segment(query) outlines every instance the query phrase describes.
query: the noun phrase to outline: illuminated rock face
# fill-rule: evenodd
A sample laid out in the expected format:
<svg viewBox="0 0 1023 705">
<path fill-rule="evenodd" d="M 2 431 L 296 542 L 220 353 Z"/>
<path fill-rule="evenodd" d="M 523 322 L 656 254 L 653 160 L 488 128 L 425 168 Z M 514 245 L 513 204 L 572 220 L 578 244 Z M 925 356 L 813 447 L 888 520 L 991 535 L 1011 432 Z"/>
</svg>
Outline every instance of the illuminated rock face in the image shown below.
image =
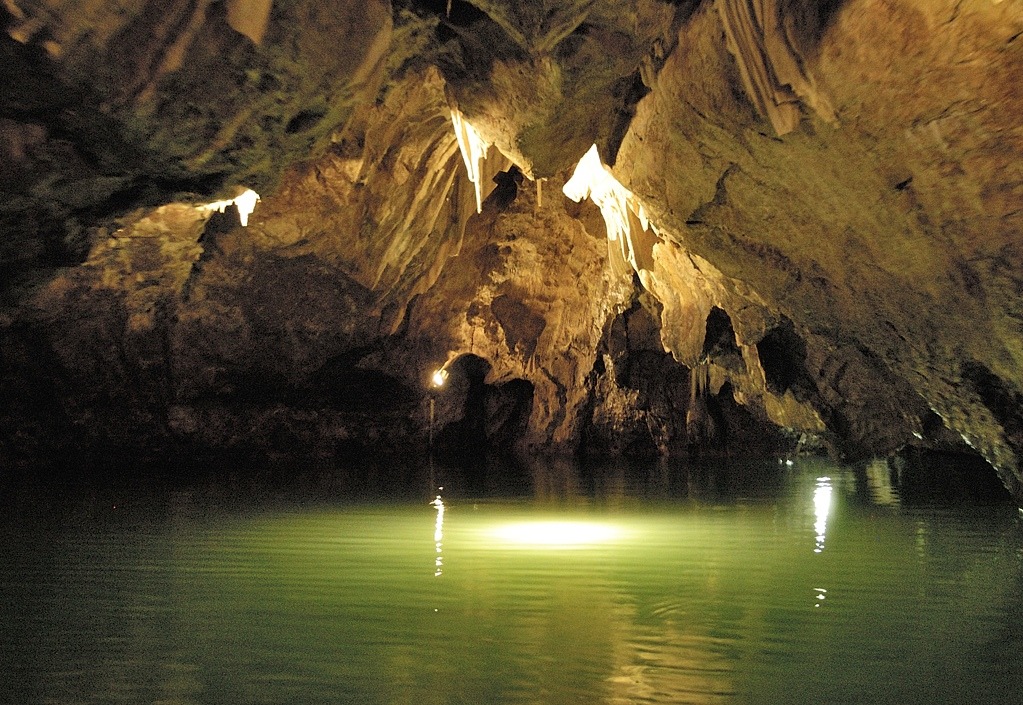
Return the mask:
<svg viewBox="0 0 1023 705">
<path fill-rule="evenodd" d="M 270 22 L 261 20 L 270 3 L 197 0 L 56 3 L 45 0 L 15 0 L 0 8 L 0 81 L 4 86 L 4 109 L 0 116 L 0 221 L 6 234 L 0 260 L 29 266 L 38 257 L 62 264 L 82 259 L 89 252 L 89 227 L 136 207 L 160 205 L 182 196 L 208 202 L 242 184 L 260 193 L 269 193 L 278 183 L 283 167 L 330 143 L 331 134 L 359 106 L 373 100 L 383 79 L 393 25 L 389 4 L 382 0 L 325 6 L 312 0 L 274 3 Z"/>
<path fill-rule="evenodd" d="M 65 448 L 249 448 L 328 456 L 351 448 L 426 444 L 429 373 L 446 363 L 452 374 L 433 406 L 441 443 L 479 432 L 496 447 L 669 454 L 814 437 L 846 456 L 891 452 L 907 444 L 976 451 L 993 463 L 1018 498 L 1023 431 L 1023 256 L 1019 244 L 1023 215 L 1022 8 L 1019 1 L 764 0 L 470 3 L 384 2 L 127 3 L 17 1 L 4 4 L 3 68 L 6 90 L 0 121 L 0 261 L 7 275 L 1 319 L 3 393 L 22 400 L 4 411 L 2 458 L 30 461 L 55 439 Z M 261 194 L 245 228 L 232 209 L 212 215 L 193 206 L 233 197 L 245 186 Z M 565 184 L 592 145 L 605 190 Z"/>
<path fill-rule="evenodd" d="M 1018 152 L 1022 135 L 1011 117 L 1023 98 L 998 78 L 1018 69 L 1023 55 L 1014 40 L 1023 22 L 1018 8 L 976 2 L 960 15 L 951 4 L 849 2 L 837 7 L 819 37 L 805 37 L 801 52 L 817 87 L 835 108 L 837 126 L 805 117 L 799 128 L 780 140 L 733 90 L 736 63 L 713 38 L 720 19 L 708 10 L 694 16 L 648 98 L 641 102 L 618 157 L 617 177 L 646 202 L 652 218 L 685 245 L 748 286 L 794 322 L 807 346 L 807 368 L 820 391 L 833 399 L 831 428 L 850 422 L 868 436 L 886 437 L 894 429 L 927 435 L 918 424 L 921 402 L 1002 468 L 1015 468 L 1020 439 L 1018 412 L 1007 413 L 1019 398 L 1020 329 L 1015 323 L 1019 283 L 1007 270 L 1016 270 L 1021 214 L 1010 202 L 1021 194 Z M 888 393 L 859 387 L 867 379 L 894 381 Z M 644 159 L 652 150 L 670 155 L 667 160 Z M 1002 474 L 1013 485 L 1012 471 Z"/>
</svg>

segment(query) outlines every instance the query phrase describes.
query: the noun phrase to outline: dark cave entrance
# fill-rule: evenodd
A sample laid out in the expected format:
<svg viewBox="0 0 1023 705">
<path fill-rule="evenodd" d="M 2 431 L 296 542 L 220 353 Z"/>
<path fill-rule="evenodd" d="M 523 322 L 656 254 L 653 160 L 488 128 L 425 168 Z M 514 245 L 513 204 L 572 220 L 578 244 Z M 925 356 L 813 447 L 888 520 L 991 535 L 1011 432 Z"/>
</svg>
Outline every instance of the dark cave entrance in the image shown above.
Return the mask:
<svg viewBox="0 0 1023 705">
<path fill-rule="evenodd" d="M 714 305 L 706 318 L 705 336 L 701 359 L 706 360 L 712 359 L 717 364 L 730 370 L 745 373 L 746 369 L 741 352 L 736 342 L 736 338 L 730 317 L 727 312 Z"/>
<path fill-rule="evenodd" d="M 807 349 L 805 341 L 800 337 L 791 321 L 784 317 L 777 326 L 767 331 L 763 338 L 757 344 L 757 352 L 765 374 L 768 390 L 780 395 L 791 389 L 797 399 L 806 399 L 812 396 L 816 386 L 806 366 Z"/>
<path fill-rule="evenodd" d="M 438 455 L 472 464 L 484 461 L 489 457 L 513 453 L 525 433 L 532 408 L 534 389 L 533 384 L 523 379 L 514 379 L 496 384 L 488 384 L 486 380 L 492 369 L 489 361 L 472 354 L 464 354 L 448 366 L 448 384 L 436 393 L 437 425 L 434 448 Z"/>
<path fill-rule="evenodd" d="M 692 369 L 664 350 L 660 332 L 660 305 L 647 294 L 639 294 L 631 307 L 610 322 L 594 371 L 594 399 L 587 425 L 583 429 L 583 450 L 588 456 L 617 455 L 633 458 L 722 456 L 732 454 L 772 454 L 787 451 L 794 441 L 767 417 L 738 403 L 730 380 L 714 388 L 710 383 L 710 363 L 731 373 L 744 374 L 747 368 L 728 312 L 714 305 L 706 317 L 704 342 L 698 364 Z M 770 336 L 765 346 L 777 364 L 770 373 L 782 377 L 789 361 L 782 358 L 789 337 Z"/>
</svg>

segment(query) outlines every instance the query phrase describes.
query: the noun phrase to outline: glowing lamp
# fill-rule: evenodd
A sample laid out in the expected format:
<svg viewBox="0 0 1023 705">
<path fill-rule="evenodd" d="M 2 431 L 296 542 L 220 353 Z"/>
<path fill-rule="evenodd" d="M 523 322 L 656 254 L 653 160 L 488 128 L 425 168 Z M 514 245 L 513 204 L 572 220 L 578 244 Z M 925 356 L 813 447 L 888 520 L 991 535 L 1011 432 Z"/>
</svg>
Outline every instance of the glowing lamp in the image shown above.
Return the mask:
<svg viewBox="0 0 1023 705">
<path fill-rule="evenodd" d="M 448 377 L 448 371 L 442 368 L 439 368 L 433 372 L 431 380 L 434 387 L 439 388 L 444 385 Z"/>
</svg>

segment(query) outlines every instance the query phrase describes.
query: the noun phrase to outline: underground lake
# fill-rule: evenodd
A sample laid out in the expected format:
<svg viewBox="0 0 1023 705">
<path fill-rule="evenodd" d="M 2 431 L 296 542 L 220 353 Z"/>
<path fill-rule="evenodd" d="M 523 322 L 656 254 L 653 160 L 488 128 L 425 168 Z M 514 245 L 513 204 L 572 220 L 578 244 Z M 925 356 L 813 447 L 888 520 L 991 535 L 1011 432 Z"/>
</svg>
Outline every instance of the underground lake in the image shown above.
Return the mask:
<svg viewBox="0 0 1023 705">
<path fill-rule="evenodd" d="M 5 486 L 2 528 L 0 701 L 25 705 L 97 703 L 225 704 L 292 703 L 1010 703 L 1023 691 L 1023 530 L 1019 511 L 996 484 L 976 481 L 954 456 L 845 465 L 814 457 L 705 462 L 589 465 L 555 461 L 522 467 L 461 470 L 426 463 L 214 473 L 186 480 L 61 484 L 23 481 Z"/>
</svg>

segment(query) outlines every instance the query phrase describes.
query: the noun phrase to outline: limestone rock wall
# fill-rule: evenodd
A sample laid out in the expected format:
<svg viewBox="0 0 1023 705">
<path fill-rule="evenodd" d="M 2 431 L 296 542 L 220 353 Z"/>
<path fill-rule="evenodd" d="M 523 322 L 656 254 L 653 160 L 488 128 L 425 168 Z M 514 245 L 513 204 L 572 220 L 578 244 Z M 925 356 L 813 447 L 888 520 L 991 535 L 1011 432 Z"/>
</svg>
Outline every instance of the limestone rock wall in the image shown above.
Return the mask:
<svg viewBox="0 0 1023 705">
<path fill-rule="evenodd" d="M 1021 132 L 1015 117 L 1022 97 L 1004 78 L 1019 69 L 1020 7 L 985 3 L 880 3 L 851 0 L 840 5 L 818 35 L 803 40 L 804 69 L 833 107 L 837 124 L 829 124 L 805 108 L 799 126 L 780 139 L 736 86 L 739 67 L 718 41 L 721 17 L 706 7 L 683 29 L 676 50 L 658 75 L 654 91 L 639 104 L 614 172 L 646 202 L 654 217 L 678 241 L 750 287 L 798 326 L 824 387 L 841 387 L 843 378 L 887 380 L 875 393 L 856 389 L 857 404 L 877 408 L 846 411 L 843 417 L 877 425 L 857 435 L 884 439 L 884 428 L 917 434 L 929 407 L 1002 469 L 1007 483 L 1015 486 L 1018 423 L 1007 410 L 1019 396 L 1020 327 L 1013 323 L 1019 289 L 1009 272 L 1018 269 L 1017 239 L 1020 231 L 1018 154 Z M 849 373 L 851 360 L 862 372 Z"/>
<path fill-rule="evenodd" d="M 324 148 L 334 130 L 346 122 L 356 106 L 373 101 L 383 78 L 393 25 L 389 2 L 329 3 L 282 0 L 274 3 L 259 45 L 230 25 L 231 5 L 205 0 L 90 2 L 55 0 L 12 0 L 0 8 L 0 82 L 5 88 L 0 120 L 0 223 L 6 233 L 0 263 L 16 271 L 81 261 L 89 251 L 88 228 L 100 220 L 121 215 L 140 204 L 157 205 L 185 196 L 209 196 L 240 184 L 265 192 L 276 186 L 283 168 Z"/>
<path fill-rule="evenodd" d="M 993 464 L 1018 497 L 1023 433 L 1021 203 L 1023 8 L 1020 0 L 788 0 L 452 2 L 275 2 L 11 0 L 3 4 L 0 42 L 0 263 L 2 270 L 0 392 L 17 399 L 0 418 L 4 456 L 31 459 L 52 438 L 67 448 L 245 447 L 329 455 L 358 445 L 424 443 L 430 371 L 442 365 L 467 376 L 457 394 L 434 395 L 435 422 L 451 429 L 482 413 L 510 446 L 574 450 L 591 441 L 607 451 L 634 447 L 674 453 L 715 423 L 760 432 L 771 422 L 793 437 L 812 433 L 846 456 L 891 452 L 907 444 L 971 446 Z M 610 242 L 596 207 L 568 202 L 558 190 L 592 144 L 628 196 L 630 231 Z M 454 108 L 492 145 L 478 183 L 486 200 L 479 214 L 451 122 Z M 263 197 L 247 225 L 196 206 L 251 186 Z"/>
<path fill-rule="evenodd" d="M 595 235 L 566 210 L 565 199 L 548 197 L 540 208 L 533 185 L 495 190 L 480 216 L 470 222 L 460 256 L 449 261 L 436 285 L 417 301 L 411 310 L 407 335 L 412 341 L 432 340 L 431 359 L 437 368 L 465 353 L 484 358 L 491 366 L 487 382 L 495 385 L 514 379 L 529 381 L 535 391 L 524 445 L 532 447 L 558 445 L 571 450 L 579 441 L 581 414 L 589 400 L 590 391 L 587 379 L 593 369 L 605 322 L 624 306 L 632 291 L 631 278 L 616 275 L 607 265 L 607 244 L 601 228 Z"/>
<path fill-rule="evenodd" d="M 432 70 L 392 87 L 386 100 L 363 109 L 319 160 L 295 167 L 280 192 L 261 201 L 243 228 L 233 207 L 223 214 L 185 202 L 139 210 L 92 234 L 95 244 L 83 265 L 63 270 L 21 303 L 9 322 L 33 331 L 32 348 L 6 366 L 4 378 L 44 376 L 68 380 L 66 389 L 41 393 L 49 406 L 59 408 L 78 443 L 104 445 L 111 450 L 196 443 L 201 447 L 278 447 L 300 447 L 327 452 L 339 443 L 394 446 L 409 438 L 418 443 L 424 427 L 414 360 L 381 370 L 356 367 L 367 351 L 383 347 L 403 322 L 409 301 L 434 283 L 445 261 L 459 251 L 468 216 L 476 213 L 472 186 L 464 178 L 441 82 Z M 32 369 L 26 358 L 44 353 L 53 360 L 53 370 Z M 373 394 L 388 397 L 375 404 Z"/>
</svg>

